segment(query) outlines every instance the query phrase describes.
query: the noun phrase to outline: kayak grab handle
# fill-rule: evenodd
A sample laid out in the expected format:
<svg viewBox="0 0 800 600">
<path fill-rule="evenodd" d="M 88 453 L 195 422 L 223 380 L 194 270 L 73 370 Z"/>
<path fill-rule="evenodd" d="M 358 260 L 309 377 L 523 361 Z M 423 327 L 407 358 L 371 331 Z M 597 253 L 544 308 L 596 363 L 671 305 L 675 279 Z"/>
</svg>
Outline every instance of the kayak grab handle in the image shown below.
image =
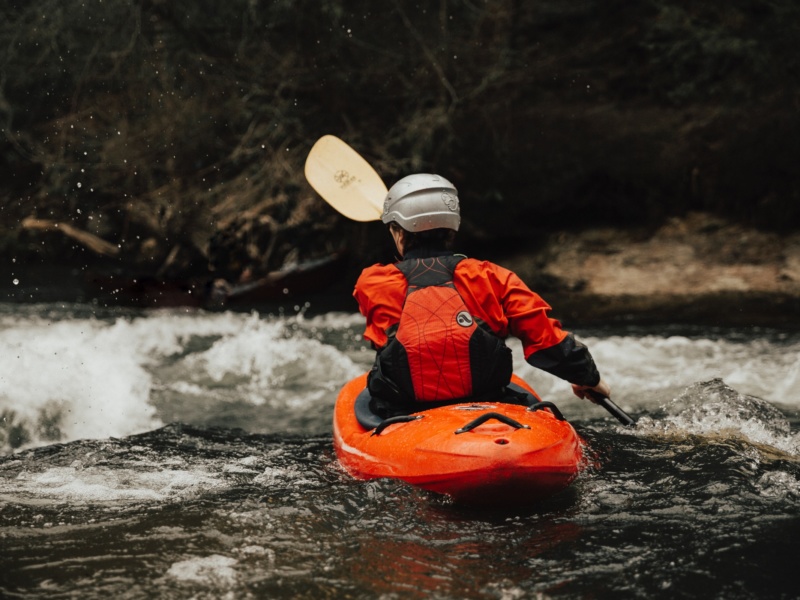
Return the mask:
<svg viewBox="0 0 800 600">
<path fill-rule="evenodd" d="M 400 416 L 391 417 L 384 420 L 376 427 L 371 435 L 372 436 L 380 435 L 386 428 L 393 424 L 409 422 L 423 418 L 423 415 L 398 415 Z"/>
<path fill-rule="evenodd" d="M 535 412 L 533 411 L 541 410 L 547 408 L 551 410 L 556 419 L 560 421 L 566 420 L 560 410 L 554 403 L 547 401 L 541 401 L 529 406 L 527 411 Z"/>
<path fill-rule="evenodd" d="M 488 412 L 475 419 L 454 432 L 456 435 L 470 431 L 491 419 L 495 419 L 516 429 L 522 429 L 520 428 L 530 429 L 529 425 L 524 425 L 515 420 L 514 419 L 500 413 L 492 412 Z"/>
</svg>

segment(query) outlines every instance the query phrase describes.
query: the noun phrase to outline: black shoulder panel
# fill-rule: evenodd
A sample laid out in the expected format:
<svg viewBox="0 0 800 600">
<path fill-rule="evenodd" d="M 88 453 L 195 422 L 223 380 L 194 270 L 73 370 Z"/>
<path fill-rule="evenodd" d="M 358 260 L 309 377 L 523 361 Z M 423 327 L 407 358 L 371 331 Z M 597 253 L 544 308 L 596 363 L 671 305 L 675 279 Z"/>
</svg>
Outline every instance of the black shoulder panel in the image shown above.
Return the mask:
<svg viewBox="0 0 800 600">
<path fill-rule="evenodd" d="M 452 285 L 454 271 L 457 265 L 464 257 L 460 255 L 449 255 L 437 257 L 405 260 L 396 264 L 397 268 L 403 273 L 409 284 L 409 291 L 430 286 Z"/>
</svg>

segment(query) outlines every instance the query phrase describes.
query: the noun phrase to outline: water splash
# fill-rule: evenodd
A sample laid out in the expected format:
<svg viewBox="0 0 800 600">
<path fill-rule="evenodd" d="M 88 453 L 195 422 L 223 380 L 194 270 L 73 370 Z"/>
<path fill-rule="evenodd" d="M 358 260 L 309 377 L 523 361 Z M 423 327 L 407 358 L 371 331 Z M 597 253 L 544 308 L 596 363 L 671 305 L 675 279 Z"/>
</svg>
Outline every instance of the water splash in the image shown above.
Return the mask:
<svg viewBox="0 0 800 600">
<path fill-rule="evenodd" d="M 339 385 L 362 370 L 346 353 L 324 340 L 331 330 L 350 331 L 351 318 L 305 321 L 302 315 L 275 317 L 253 314 L 153 311 L 143 316 L 75 317 L 70 313 L 34 315 L 16 319 L 2 318 L 0 327 L 0 452 L 59 441 L 120 437 L 150 430 L 174 420 L 205 422 L 217 417 L 224 425 L 230 402 L 251 406 L 237 417 L 242 423 L 261 425 L 251 409 L 266 404 L 281 410 L 308 408 L 325 401 L 331 406 Z"/>
<path fill-rule="evenodd" d="M 222 387 L 235 389 L 237 395 L 256 405 L 271 401 L 275 404 L 278 397 L 301 408 L 305 403 L 302 397 L 312 390 L 335 391 L 341 377 L 354 377 L 360 370 L 339 350 L 291 328 L 295 323 L 274 320 L 264 320 L 253 316 L 232 334 L 223 335 L 206 350 L 188 355 L 176 364 L 176 371 L 182 371 L 191 383 L 206 387 Z"/>
<path fill-rule="evenodd" d="M 147 400 L 150 391 L 151 379 L 145 368 L 147 361 L 147 348 L 132 343 L 125 326 L 110 326 L 100 321 L 82 320 L 78 321 L 19 323 L 0 332 L 0 382 L 2 386 L 0 394 L 0 447 L 22 447 L 32 443 L 96 437 L 99 431 L 102 436 L 120 436 L 149 429 L 160 424 Z"/>
<path fill-rule="evenodd" d="M 800 436 L 792 432 L 790 422 L 779 409 L 765 400 L 739 392 L 726 384 L 722 379 L 717 378 L 709 381 L 696 383 L 688 387 L 679 395 L 650 416 L 640 419 L 638 430 L 646 434 L 658 433 L 664 435 L 696 435 L 710 437 L 747 440 L 751 444 L 762 446 L 767 453 L 770 448 L 793 457 L 800 457 Z"/>
<path fill-rule="evenodd" d="M 800 337 L 773 331 L 718 331 L 702 328 L 678 334 L 665 327 L 661 335 L 635 329 L 623 334 L 601 335 L 575 335 L 588 345 L 604 378 L 611 384 L 614 401 L 624 410 L 636 416 L 653 411 L 681 394 L 693 383 L 721 379 L 741 393 L 762 399 L 791 411 L 800 411 Z M 523 360 L 521 350 L 512 342 L 515 352 L 515 370 L 545 398 L 556 402 L 567 417 L 573 420 L 593 420 L 599 417 L 597 407 L 573 398 L 569 386 L 562 381 L 531 367 Z"/>
</svg>

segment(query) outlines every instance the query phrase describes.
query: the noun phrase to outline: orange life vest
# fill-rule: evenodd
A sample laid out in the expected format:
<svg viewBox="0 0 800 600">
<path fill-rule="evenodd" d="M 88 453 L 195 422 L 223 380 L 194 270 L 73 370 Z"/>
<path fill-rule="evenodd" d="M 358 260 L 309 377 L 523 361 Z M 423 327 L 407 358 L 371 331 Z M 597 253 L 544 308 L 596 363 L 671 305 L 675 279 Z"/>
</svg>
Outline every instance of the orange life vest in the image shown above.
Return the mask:
<svg viewBox="0 0 800 600">
<path fill-rule="evenodd" d="M 470 313 L 453 282 L 453 272 L 464 256 L 451 255 L 405 260 L 395 265 L 409 282 L 399 323 L 386 331 L 389 341 L 379 352 L 369 380 L 369 389 L 373 396 L 393 403 L 443 402 L 478 397 L 484 394 L 496 393 L 509 383 L 512 371 L 512 355 L 504 341 L 484 323 Z"/>
</svg>

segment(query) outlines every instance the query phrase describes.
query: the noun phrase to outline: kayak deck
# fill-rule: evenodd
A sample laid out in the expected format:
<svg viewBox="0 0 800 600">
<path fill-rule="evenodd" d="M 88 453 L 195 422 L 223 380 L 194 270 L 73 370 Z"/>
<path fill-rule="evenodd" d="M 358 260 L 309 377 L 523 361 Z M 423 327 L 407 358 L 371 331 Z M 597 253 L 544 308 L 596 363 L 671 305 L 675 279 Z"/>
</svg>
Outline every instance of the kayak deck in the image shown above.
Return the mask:
<svg viewBox="0 0 800 600">
<path fill-rule="evenodd" d="M 334 412 L 334 445 L 338 459 L 347 472 L 356 478 L 367 479 L 386 477 L 398 479 L 423 489 L 449 496 L 459 502 L 472 504 L 525 503 L 549 496 L 567 487 L 578 474 L 583 459 L 583 442 L 569 423 L 555 410 L 496 402 L 463 403 L 429 409 L 403 418 L 400 423 L 388 421 L 374 429 L 367 429 L 355 418 L 355 401 L 366 385 L 366 374 L 347 383 L 339 393 Z M 535 396 L 534 391 L 516 376 L 514 382 Z M 551 407 L 550 403 L 542 403 L 541 407 Z"/>
</svg>

